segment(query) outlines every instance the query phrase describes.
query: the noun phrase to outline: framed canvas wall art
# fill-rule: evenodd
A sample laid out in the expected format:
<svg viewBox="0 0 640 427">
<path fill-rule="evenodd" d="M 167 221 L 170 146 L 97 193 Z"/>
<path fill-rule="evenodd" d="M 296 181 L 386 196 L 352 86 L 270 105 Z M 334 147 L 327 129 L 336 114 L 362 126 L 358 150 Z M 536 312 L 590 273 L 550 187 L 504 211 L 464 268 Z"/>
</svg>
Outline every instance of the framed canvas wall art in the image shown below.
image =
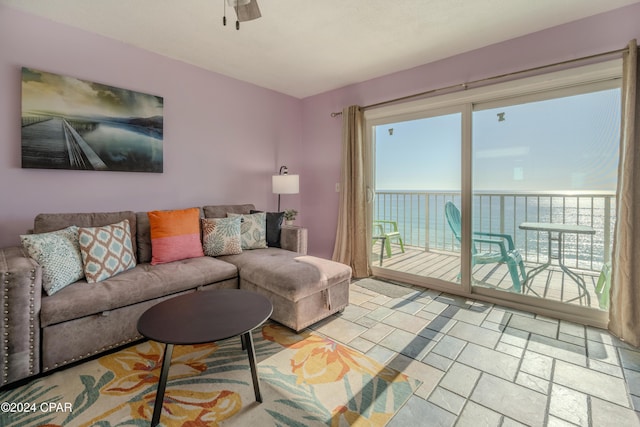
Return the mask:
<svg viewBox="0 0 640 427">
<path fill-rule="evenodd" d="M 157 96 L 23 67 L 22 72 L 22 125 L 21 138 L 22 168 L 28 168 L 152 172 L 161 173 L 163 169 L 163 98 Z"/>
</svg>

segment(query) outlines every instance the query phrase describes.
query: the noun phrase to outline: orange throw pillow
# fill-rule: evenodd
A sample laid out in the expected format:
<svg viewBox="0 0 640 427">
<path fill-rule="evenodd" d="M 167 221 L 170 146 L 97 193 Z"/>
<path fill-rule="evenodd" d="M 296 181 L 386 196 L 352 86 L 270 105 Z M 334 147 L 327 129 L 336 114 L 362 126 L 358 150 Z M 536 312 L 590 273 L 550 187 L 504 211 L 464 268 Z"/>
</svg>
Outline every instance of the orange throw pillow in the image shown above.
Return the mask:
<svg viewBox="0 0 640 427">
<path fill-rule="evenodd" d="M 198 208 L 189 208 L 189 209 L 166 211 L 154 211 L 148 212 L 150 227 L 152 254 L 151 264 L 155 265 L 184 259 L 204 256 L 202 245 L 200 238 L 200 212 Z"/>
</svg>

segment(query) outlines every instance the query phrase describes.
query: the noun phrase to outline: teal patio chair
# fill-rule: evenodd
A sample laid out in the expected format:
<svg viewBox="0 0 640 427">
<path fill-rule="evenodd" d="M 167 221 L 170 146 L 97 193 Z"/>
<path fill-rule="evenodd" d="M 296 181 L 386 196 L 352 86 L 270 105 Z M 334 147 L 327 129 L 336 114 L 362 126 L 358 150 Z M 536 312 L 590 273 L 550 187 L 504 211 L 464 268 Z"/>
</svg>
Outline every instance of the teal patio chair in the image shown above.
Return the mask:
<svg viewBox="0 0 640 427">
<path fill-rule="evenodd" d="M 373 224 L 374 230 L 374 244 L 376 239 L 377 238 L 384 237 L 383 241 L 388 258 L 391 258 L 391 241 L 393 240 L 399 244 L 402 253 L 405 252 L 403 241 L 399 231 L 398 230 L 398 226 L 396 221 L 384 220 L 374 220 Z"/>
<path fill-rule="evenodd" d="M 522 284 L 526 281 L 527 276 L 521 255 L 514 247 L 512 236 L 506 234 L 482 232 L 474 232 L 472 239 L 472 268 L 476 265 L 483 264 L 506 263 L 513 283 L 514 291 L 521 292 L 522 288 Z M 445 204 L 445 215 L 448 223 L 457 241 L 461 243 L 461 217 L 459 209 L 450 201 Z M 476 243 L 486 243 L 497 250 L 487 252 L 479 252 L 476 247 Z"/>
</svg>

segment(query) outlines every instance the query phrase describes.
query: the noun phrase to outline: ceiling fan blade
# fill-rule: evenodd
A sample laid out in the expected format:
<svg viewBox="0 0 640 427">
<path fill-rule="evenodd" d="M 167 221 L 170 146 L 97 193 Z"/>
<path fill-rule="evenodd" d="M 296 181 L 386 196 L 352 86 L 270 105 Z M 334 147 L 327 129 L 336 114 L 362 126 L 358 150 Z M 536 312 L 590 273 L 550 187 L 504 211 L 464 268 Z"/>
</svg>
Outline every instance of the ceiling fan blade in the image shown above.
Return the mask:
<svg viewBox="0 0 640 427">
<path fill-rule="evenodd" d="M 247 4 L 235 6 L 235 8 L 239 22 L 243 22 L 253 20 L 261 17 L 261 13 L 256 0 L 250 0 Z"/>
</svg>

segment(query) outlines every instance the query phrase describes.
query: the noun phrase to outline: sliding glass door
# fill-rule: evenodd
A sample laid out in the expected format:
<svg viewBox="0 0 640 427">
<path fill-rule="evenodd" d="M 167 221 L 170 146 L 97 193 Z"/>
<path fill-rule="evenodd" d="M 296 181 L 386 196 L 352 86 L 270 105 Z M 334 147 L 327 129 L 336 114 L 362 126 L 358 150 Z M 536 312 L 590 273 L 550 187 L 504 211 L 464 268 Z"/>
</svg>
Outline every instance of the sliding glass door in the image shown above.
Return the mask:
<svg viewBox="0 0 640 427">
<path fill-rule="evenodd" d="M 373 266 L 384 269 L 397 277 L 411 277 L 452 286 L 459 286 L 461 269 L 460 246 L 460 225 L 448 222 L 445 216 L 445 207 L 448 202 L 459 206 L 461 198 L 461 169 L 462 115 L 460 111 L 448 111 L 428 114 L 408 120 L 394 121 L 373 126 L 375 154 L 375 196 L 373 210 L 373 231 L 372 254 Z"/>
<path fill-rule="evenodd" d="M 374 172 L 369 182 L 375 196 L 373 200 L 371 255 L 374 274 L 463 295 L 470 295 L 547 314 L 563 312 L 567 319 L 603 323 L 608 309 L 608 279 L 615 217 L 620 117 L 620 61 L 613 61 L 521 80 L 368 111 L 365 115 Z"/>
<path fill-rule="evenodd" d="M 607 304 L 598 293 L 598 283 L 602 271 L 607 269 L 611 259 L 612 234 L 615 211 L 620 115 L 620 91 L 615 81 L 582 86 L 475 105 L 473 116 L 473 231 L 486 233 L 474 236 L 473 271 L 473 285 L 588 307 L 607 309 Z M 502 263 L 490 262 L 499 258 Z"/>
</svg>

